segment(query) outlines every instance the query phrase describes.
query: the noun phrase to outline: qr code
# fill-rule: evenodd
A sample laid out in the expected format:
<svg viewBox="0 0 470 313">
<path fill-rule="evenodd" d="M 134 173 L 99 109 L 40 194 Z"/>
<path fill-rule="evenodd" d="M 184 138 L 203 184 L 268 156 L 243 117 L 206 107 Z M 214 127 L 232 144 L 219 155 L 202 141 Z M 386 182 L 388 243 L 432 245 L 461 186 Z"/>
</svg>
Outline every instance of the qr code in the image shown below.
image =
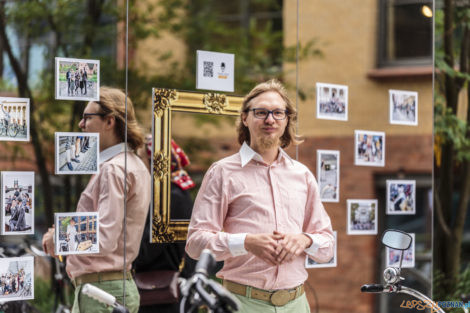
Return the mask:
<svg viewBox="0 0 470 313">
<path fill-rule="evenodd" d="M 203 72 L 203 76 L 206 77 L 213 77 L 213 70 L 214 62 L 204 61 L 203 64 L 204 69 Z"/>
</svg>

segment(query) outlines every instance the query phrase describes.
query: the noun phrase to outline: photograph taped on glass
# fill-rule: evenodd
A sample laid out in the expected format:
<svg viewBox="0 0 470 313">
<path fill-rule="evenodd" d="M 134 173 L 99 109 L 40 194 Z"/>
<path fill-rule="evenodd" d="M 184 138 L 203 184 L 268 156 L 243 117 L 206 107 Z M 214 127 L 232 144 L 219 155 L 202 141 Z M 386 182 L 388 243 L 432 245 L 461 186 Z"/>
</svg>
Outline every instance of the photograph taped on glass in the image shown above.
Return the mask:
<svg viewBox="0 0 470 313">
<path fill-rule="evenodd" d="M 389 90 L 389 110 L 390 124 L 394 124 L 416 126 L 418 125 L 418 93 L 413 91 Z"/>
<path fill-rule="evenodd" d="M 373 200 L 365 199 L 347 199 L 347 235 L 364 235 L 377 234 L 378 228 L 377 217 L 378 201 L 374 199 Z"/>
<path fill-rule="evenodd" d="M 18 301 L 34 299 L 34 256 L 26 256 L 24 257 L 0 258 L 0 302 Z"/>
<path fill-rule="evenodd" d="M 99 101 L 100 73 L 100 60 L 93 60 L 55 57 L 55 98 L 59 100 L 72 100 L 95 101 Z"/>
<path fill-rule="evenodd" d="M 30 141 L 30 98 L 0 97 L 0 141 Z"/>
<path fill-rule="evenodd" d="M 348 121 L 348 86 L 342 85 L 331 84 L 323 83 L 316 83 L 316 91 L 317 119 L 324 119 L 344 121 Z"/>
<path fill-rule="evenodd" d="M 387 187 L 386 206 L 386 213 L 389 215 L 411 215 L 416 213 L 416 180 L 387 180 L 386 183 Z"/>
<path fill-rule="evenodd" d="M 317 173 L 318 185 L 320 192 L 320 197 L 323 202 L 339 202 L 340 187 L 339 183 L 340 173 L 340 152 L 337 150 L 317 150 Z"/>
<path fill-rule="evenodd" d="M 408 249 L 403 251 L 403 255 L 402 268 L 411 268 L 415 267 L 415 233 L 408 233 L 412 236 L 412 241 L 411 245 Z M 402 251 L 393 249 L 388 247 L 387 246 L 385 250 L 386 256 L 386 267 L 398 267 L 400 258 Z"/>
<path fill-rule="evenodd" d="M 381 132 L 362 130 L 355 130 L 355 165 L 364 166 L 385 166 L 385 133 Z"/>
<path fill-rule="evenodd" d="M 34 181 L 35 173 L 27 171 L 5 171 L 1 173 L 2 180 L 1 181 L 2 190 L 1 194 L 2 208 L 2 220 L 1 235 L 15 235 L 34 234 L 34 217 L 35 213 L 34 202 Z"/>
<path fill-rule="evenodd" d="M 305 268 L 322 268 L 333 267 L 337 267 L 337 231 L 333 231 L 334 236 L 335 240 L 335 246 L 334 255 L 331 260 L 325 263 L 317 263 L 312 257 L 307 254 L 306 253 L 306 257 Z"/>
<path fill-rule="evenodd" d="M 74 213 L 55 213 L 55 254 L 58 255 L 85 254 L 94 254 L 99 253 L 99 219 L 98 212 L 76 212 Z"/>
<path fill-rule="evenodd" d="M 189 219 L 171 218 L 176 216 L 171 211 L 171 191 L 172 179 L 171 174 L 172 126 L 172 112 L 193 113 L 201 117 L 219 118 L 239 116 L 243 97 L 214 93 L 204 93 L 180 91 L 173 89 L 153 88 L 153 139 L 152 166 L 153 188 L 152 203 L 151 241 L 159 243 L 181 241 L 186 240 L 189 223 Z M 179 137 L 174 140 L 184 148 L 184 142 Z"/>
<path fill-rule="evenodd" d="M 55 135 L 55 174 L 60 175 L 87 174 L 97 174 L 99 171 L 99 133 L 57 132 Z"/>
</svg>

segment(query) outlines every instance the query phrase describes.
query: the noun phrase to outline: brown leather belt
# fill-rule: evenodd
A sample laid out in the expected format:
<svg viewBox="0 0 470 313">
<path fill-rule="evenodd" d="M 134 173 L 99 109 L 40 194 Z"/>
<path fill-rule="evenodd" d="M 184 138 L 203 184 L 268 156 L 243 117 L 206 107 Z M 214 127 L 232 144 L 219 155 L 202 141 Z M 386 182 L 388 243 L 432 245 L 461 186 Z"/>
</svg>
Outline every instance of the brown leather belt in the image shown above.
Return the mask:
<svg viewBox="0 0 470 313">
<path fill-rule="evenodd" d="M 251 287 L 251 291 L 251 294 L 247 294 L 247 289 L 250 287 L 245 285 L 225 280 L 224 279 L 223 285 L 226 289 L 233 293 L 244 296 L 250 297 L 254 299 L 262 300 L 270 303 L 276 306 L 282 306 L 295 299 L 301 296 L 304 292 L 304 284 L 292 289 L 288 289 L 268 291 Z"/>
<path fill-rule="evenodd" d="M 108 272 L 102 272 L 86 274 L 79 276 L 72 280 L 72 284 L 73 283 L 75 287 L 82 284 L 89 283 L 107 281 L 118 280 L 122 280 L 124 276 L 122 271 L 110 271 Z M 132 275 L 130 271 L 126 272 L 126 279 L 132 279 Z"/>
</svg>

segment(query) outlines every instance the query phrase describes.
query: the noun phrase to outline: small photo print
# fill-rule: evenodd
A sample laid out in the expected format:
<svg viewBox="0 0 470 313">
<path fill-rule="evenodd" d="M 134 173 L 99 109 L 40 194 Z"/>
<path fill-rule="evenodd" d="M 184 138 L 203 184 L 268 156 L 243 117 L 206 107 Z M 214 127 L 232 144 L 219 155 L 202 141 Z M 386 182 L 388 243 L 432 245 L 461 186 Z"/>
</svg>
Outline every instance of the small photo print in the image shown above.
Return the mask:
<svg viewBox="0 0 470 313">
<path fill-rule="evenodd" d="M 99 253 L 99 229 L 98 212 L 77 212 L 75 213 L 55 213 L 55 250 L 57 255 L 84 254 L 90 254 Z"/>
<path fill-rule="evenodd" d="M 386 213 L 390 215 L 415 214 L 416 212 L 416 180 L 387 180 L 387 204 Z"/>
<path fill-rule="evenodd" d="M 335 248 L 334 255 L 331 260 L 325 263 L 318 263 L 311 258 L 307 253 L 306 257 L 305 268 L 317 268 L 336 267 L 337 265 L 337 231 L 334 231 L 335 244 Z"/>
<path fill-rule="evenodd" d="M 415 233 L 409 233 L 412 237 L 412 242 L 409 248 L 404 251 L 403 255 L 402 268 L 413 268 L 415 265 Z M 398 267 L 399 265 L 400 258 L 402 251 L 393 249 L 386 246 L 386 267 Z"/>
<path fill-rule="evenodd" d="M 324 119 L 335 120 L 348 121 L 348 86 L 342 85 L 329 84 L 321 83 L 316 83 L 317 103 L 317 119 Z"/>
<path fill-rule="evenodd" d="M 26 257 L 4 258 L 0 258 L 0 302 L 17 301 L 34 299 L 34 257 L 30 256 L 24 256 Z"/>
<path fill-rule="evenodd" d="M 59 175 L 82 174 L 95 174 L 99 172 L 99 133 L 87 133 L 59 132 L 55 134 L 55 173 Z"/>
<path fill-rule="evenodd" d="M 18 98 L 0 97 L 0 141 L 29 141 L 30 127 L 30 99 L 26 98 Z"/>
<path fill-rule="evenodd" d="M 377 234 L 377 214 L 378 200 L 348 199 L 347 202 L 348 213 L 347 218 L 347 234 L 352 235 L 358 235 Z"/>
<path fill-rule="evenodd" d="M 368 166 L 385 166 L 385 132 L 379 132 L 363 130 L 355 130 L 355 165 Z"/>
<path fill-rule="evenodd" d="M 100 60 L 94 60 L 66 58 L 55 57 L 55 63 L 56 72 L 55 79 L 55 85 L 56 99 L 70 100 L 99 101 L 100 73 Z"/>
<path fill-rule="evenodd" d="M 340 170 L 339 166 L 340 162 L 340 152 L 333 150 L 317 150 L 317 170 L 318 182 L 320 194 L 321 201 L 326 202 L 339 202 L 339 174 Z"/>
<path fill-rule="evenodd" d="M 1 194 L 2 200 L 2 222 L 1 235 L 13 235 L 34 234 L 34 172 L 13 172 L 5 171 L 1 173 L 2 180 L 1 182 L 2 190 Z"/>
<path fill-rule="evenodd" d="M 411 91 L 389 90 L 390 124 L 412 125 L 414 126 L 418 125 L 418 93 Z"/>
</svg>

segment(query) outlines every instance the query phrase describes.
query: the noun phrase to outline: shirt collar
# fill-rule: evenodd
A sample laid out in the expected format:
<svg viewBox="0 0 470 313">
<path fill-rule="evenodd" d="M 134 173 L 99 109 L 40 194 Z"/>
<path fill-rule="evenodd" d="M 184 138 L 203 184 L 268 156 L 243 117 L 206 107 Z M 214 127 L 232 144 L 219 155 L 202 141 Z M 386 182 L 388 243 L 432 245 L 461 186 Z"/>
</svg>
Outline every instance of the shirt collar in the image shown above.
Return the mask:
<svg viewBox="0 0 470 313">
<path fill-rule="evenodd" d="M 100 161 L 99 163 L 101 164 L 107 161 L 117 155 L 125 151 L 126 145 L 123 141 L 122 143 L 117 144 L 106 149 L 101 152 L 100 153 Z M 131 152 L 131 150 L 129 146 L 127 146 L 127 150 Z"/>
<path fill-rule="evenodd" d="M 240 154 L 241 162 L 241 166 L 243 167 L 253 159 L 253 160 L 265 163 L 262 157 L 255 151 L 245 142 L 244 142 L 240 149 L 239 154 Z M 279 163 L 283 158 L 293 164 L 293 160 L 291 158 L 283 149 L 279 147 L 279 152 L 277 160 Z"/>
</svg>

